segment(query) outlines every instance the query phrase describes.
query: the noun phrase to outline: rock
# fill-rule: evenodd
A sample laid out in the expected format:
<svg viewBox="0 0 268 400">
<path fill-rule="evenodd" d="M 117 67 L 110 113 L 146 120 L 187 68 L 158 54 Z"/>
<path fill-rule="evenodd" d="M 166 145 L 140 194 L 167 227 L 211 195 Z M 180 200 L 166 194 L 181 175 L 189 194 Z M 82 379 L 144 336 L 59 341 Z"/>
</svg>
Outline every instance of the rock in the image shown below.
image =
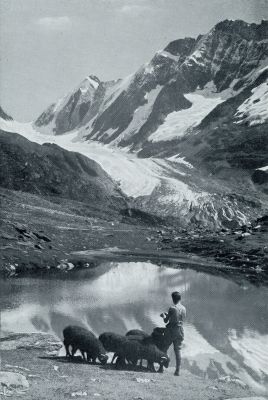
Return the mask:
<svg viewBox="0 0 268 400">
<path fill-rule="evenodd" d="M 79 392 L 75 392 L 71 393 L 71 397 L 83 397 L 87 396 L 87 392 L 77 391 Z"/>
<path fill-rule="evenodd" d="M 30 371 L 30 369 L 23 367 L 15 365 L 5 364 L 5 368 L 9 368 L 10 370 L 10 368 L 19 369 L 25 371 Z"/>
<path fill-rule="evenodd" d="M 21 388 L 28 389 L 29 387 L 29 383 L 24 375 L 17 373 L 6 371 L 0 371 L 0 380 L 1 386 L 3 386 L 9 388 Z"/>
<path fill-rule="evenodd" d="M 151 381 L 150 379 L 144 378 L 135 378 L 134 380 L 139 383 L 147 383 Z"/>
<path fill-rule="evenodd" d="M 9 277 L 16 275 L 16 266 L 12 264 L 9 264 L 5 266 L 5 269 Z"/>
<path fill-rule="evenodd" d="M 244 388 L 248 387 L 247 386 L 243 381 L 238 378 L 230 377 L 232 376 L 226 375 L 228 376 L 224 376 L 217 379 L 221 382 L 232 383 L 233 383 L 238 385 Z"/>
<path fill-rule="evenodd" d="M 34 247 L 38 249 L 43 250 L 44 248 L 39 244 L 35 244 Z"/>
<path fill-rule="evenodd" d="M 66 261 L 68 260 L 63 260 L 59 263 L 61 264 L 58 264 L 56 268 L 60 270 L 67 271 L 69 271 L 73 269 L 74 268 L 74 264 L 69 262 Z"/>
<path fill-rule="evenodd" d="M 164 238 L 160 241 L 162 241 L 162 243 L 168 243 L 172 242 L 172 239 L 170 238 Z"/>
<path fill-rule="evenodd" d="M 59 352 L 58 350 L 54 350 L 52 351 L 48 351 L 47 350 L 46 355 L 51 356 L 58 356 Z"/>
<path fill-rule="evenodd" d="M 255 226 L 254 225 L 253 230 L 257 230 L 261 229 L 261 225 L 259 224 Z"/>
<path fill-rule="evenodd" d="M 33 233 L 37 238 L 46 242 L 51 242 L 51 239 L 48 237 L 44 235 L 37 232 L 33 232 Z"/>
<path fill-rule="evenodd" d="M 24 225 L 17 223 L 13 225 L 16 230 L 20 233 L 22 234 L 27 232 L 27 229 Z"/>
<path fill-rule="evenodd" d="M 243 232 L 241 236 L 244 237 L 251 236 L 251 233 L 247 232 L 244 232 L 244 234 Z"/>
<path fill-rule="evenodd" d="M 59 350 L 62 346 L 62 342 L 57 338 L 50 334 L 41 333 L 23 334 L 17 334 L 11 333 L 13 334 L 5 334 L 5 336 L 0 338 L 0 350 L 13 350 L 21 348 L 24 349 L 40 349 L 46 351 L 54 351 Z"/>
<path fill-rule="evenodd" d="M 214 390 L 218 390 L 220 389 L 216 386 L 208 386 L 208 389 Z"/>
<path fill-rule="evenodd" d="M 67 264 L 68 268 L 67 269 L 68 271 L 73 269 L 74 268 L 74 264 L 69 262 Z"/>
<path fill-rule="evenodd" d="M 23 236 L 27 238 L 32 239 L 32 238 L 31 234 L 29 234 L 25 232 L 24 231 Z"/>
<path fill-rule="evenodd" d="M 57 269 L 62 270 L 67 270 L 68 268 L 67 263 L 63 262 L 62 262 L 56 266 Z"/>
<path fill-rule="evenodd" d="M 17 238 L 15 237 L 5 233 L 1 233 L 1 236 L 0 236 L 2 239 L 9 240 L 17 240 Z"/>
</svg>

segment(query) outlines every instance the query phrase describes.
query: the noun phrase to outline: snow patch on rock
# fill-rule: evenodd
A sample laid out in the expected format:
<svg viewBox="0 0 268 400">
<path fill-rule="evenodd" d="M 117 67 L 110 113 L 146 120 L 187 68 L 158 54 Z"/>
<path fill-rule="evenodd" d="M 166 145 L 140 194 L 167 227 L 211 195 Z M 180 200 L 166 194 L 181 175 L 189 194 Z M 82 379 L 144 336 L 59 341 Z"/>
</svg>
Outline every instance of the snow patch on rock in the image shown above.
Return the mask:
<svg viewBox="0 0 268 400">
<path fill-rule="evenodd" d="M 178 56 L 174 55 L 167 51 L 163 50 L 162 51 L 158 51 L 156 54 L 159 56 L 163 56 L 161 57 L 172 59 L 174 61 L 178 62 L 180 58 L 180 56 Z"/>
<path fill-rule="evenodd" d="M 217 105 L 224 101 L 220 94 L 211 96 L 208 96 L 201 91 L 199 92 L 198 91 L 191 93 L 183 95 L 193 104 L 190 108 L 172 112 L 166 118 L 164 122 L 149 138 L 150 141 L 154 142 L 171 140 L 185 136 L 191 129 L 200 124 L 204 117 L 210 113 Z"/>
<path fill-rule="evenodd" d="M 268 171 L 268 166 L 265 166 L 263 167 L 257 169 L 263 171 Z"/>
<path fill-rule="evenodd" d="M 266 81 L 261 84 L 252 90 L 252 95 L 247 99 L 239 106 L 235 115 L 237 119 L 236 123 L 241 124 L 247 122 L 251 126 L 264 123 L 268 120 L 268 82 Z"/>
<path fill-rule="evenodd" d="M 193 165 L 185 160 L 185 157 L 180 157 L 180 154 L 172 156 L 167 159 L 168 160 L 172 162 L 175 162 L 179 164 L 183 164 L 189 168 L 194 168 Z"/>
</svg>

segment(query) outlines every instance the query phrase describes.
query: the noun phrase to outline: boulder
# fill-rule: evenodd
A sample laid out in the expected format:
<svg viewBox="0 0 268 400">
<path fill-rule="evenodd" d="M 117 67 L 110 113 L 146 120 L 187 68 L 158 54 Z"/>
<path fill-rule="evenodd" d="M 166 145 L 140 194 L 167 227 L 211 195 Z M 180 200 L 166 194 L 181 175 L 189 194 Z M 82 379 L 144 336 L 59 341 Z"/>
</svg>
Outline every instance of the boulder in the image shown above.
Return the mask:
<svg viewBox="0 0 268 400">
<path fill-rule="evenodd" d="M 0 382 L 2 387 L 12 388 L 16 389 L 19 388 L 28 389 L 29 387 L 29 383 L 24 375 L 18 373 L 6 371 L 0 371 Z"/>
</svg>

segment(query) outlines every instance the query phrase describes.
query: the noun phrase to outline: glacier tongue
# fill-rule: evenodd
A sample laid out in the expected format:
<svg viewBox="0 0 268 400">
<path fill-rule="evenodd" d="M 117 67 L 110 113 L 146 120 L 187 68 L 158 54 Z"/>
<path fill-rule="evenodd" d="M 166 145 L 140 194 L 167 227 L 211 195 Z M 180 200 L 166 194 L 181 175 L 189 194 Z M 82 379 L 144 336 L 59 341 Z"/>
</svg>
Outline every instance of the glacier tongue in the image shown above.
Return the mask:
<svg viewBox="0 0 268 400">
<path fill-rule="evenodd" d="M 83 134 L 86 135 L 86 131 L 73 131 L 64 135 L 45 135 L 35 131 L 31 124 L 23 124 L 13 121 L 5 121 L 0 118 L 0 127 L 9 134 L 13 132 L 21 134 L 29 140 L 40 144 L 47 143 L 53 143 L 67 150 L 80 153 L 99 163 L 102 167 L 113 179 L 119 183 L 121 188 L 128 196 L 136 199 L 136 206 L 164 217 L 178 217 L 183 224 L 196 223 L 201 223 L 205 226 L 220 226 L 222 217 L 227 222 L 235 218 L 243 224 L 248 220 L 240 206 L 235 202 L 226 200 L 224 196 L 207 191 L 206 186 L 198 185 L 192 180 L 197 170 L 183 158 L 179 156 L 168 159 L 152 158 L 142 159 L 131 153 L 93 141 L 83 142 Z"/>
<path fill-rule="evenodd" d="M 40 144 L 47 143 L 54 143 L 67 150 L 80 153 L 90 158 L 99 163 L 110 176 L 117 181 L 120 182 L 121 188 L 127 195 L 133 197 L 146 196 L 150 195 L 157 186 L 161 184 L 161 180 L 164 179 L 165 171 L 165 166 L 159 165 L 156 159 L 145 159 L 137 158 L 135 154 L 128 153 L 116 148 L 93 141 L 83 142 L 81 132 L 75 131 L 62 135 L 45 135 L 36 131 L 31 124 L 25 124 L 14 121 L 5 121 L 0 118 L 0 128 L 6 131 L 18 133 L 25 137 L 29 140 Z"/>
</svg>

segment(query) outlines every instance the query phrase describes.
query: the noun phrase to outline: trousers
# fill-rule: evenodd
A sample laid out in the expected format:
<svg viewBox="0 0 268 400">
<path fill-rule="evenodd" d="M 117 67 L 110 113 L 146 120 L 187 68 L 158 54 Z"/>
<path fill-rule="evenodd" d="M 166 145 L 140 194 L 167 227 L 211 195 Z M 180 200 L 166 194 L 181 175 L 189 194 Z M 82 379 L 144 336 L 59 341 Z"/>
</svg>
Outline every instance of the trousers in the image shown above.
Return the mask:
<svg viewBox="0 0 268 400">
<path fill-rule="evenodd" d="M 176 363 L 176 371 L 180 371 L 181 359 L 181 349 L 182 343 L 184 339 L 184 331 L 182 326 L 178 326 L 174 327 L 166 327 L 165 333 L 164 335 L 165 341 L 164 339 L 165 345 L 165 349 L 166 353 L 168 349 L 171 345 L 173 343 L 174 350 Z"/>
</svg>

